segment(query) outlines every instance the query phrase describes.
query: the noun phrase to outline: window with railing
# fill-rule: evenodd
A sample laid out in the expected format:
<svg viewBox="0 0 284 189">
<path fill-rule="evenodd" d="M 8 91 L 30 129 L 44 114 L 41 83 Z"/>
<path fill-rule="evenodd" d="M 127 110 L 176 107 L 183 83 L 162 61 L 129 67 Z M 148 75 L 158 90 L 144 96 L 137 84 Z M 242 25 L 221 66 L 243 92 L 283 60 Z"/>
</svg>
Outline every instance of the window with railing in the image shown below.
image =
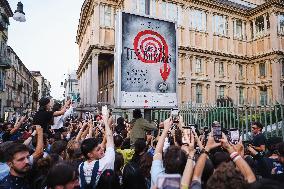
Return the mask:
<svg viewBox="0 0 284 189">
<path fill-rule="evenodd" d="M 244 104 L 244 89 L 245 88 L 241 87 L 239 89 L 239 104 L 242 105 Z"/>
<path fill-rule="evenodd" d="M 280 34 L 284 34 L 284 13 L 280 13 L 278 16 L 278 33 Z"/>
<path fill-rule="evenodd" d="M 217 15 L 217 14 L 213 16 L 213 22 L 214 22 L 213 26 L 213 30 L 215 35 L 227 36 L 228 32 L 228 23 L 227 16 L 221 15 Z"/>
<path fill-rule="evenodd" d="M 207 20 L 206 12 L 202 10 L 195 9 L 191 9 L 189 12 L 189 24 L 190 28 L 198 31 L 206 31 L 206 18 Z"/>
<path fill-rule="evenodd" d="M 260 105 L 267 105 L 267 89 L 265 88 L 261 88 L 260 91 Z"/>
<path fill-rule="evenodd" d="M 224 98 L 225 96 L 225 86 L 219 86 L 219 98 Z"/>
<path fill-rule="evenodd" d="M 101 5 L 100 8 L 100 26 L 107 27 L 111 27 L 112 25 L 112 10 L 111 6 L 107 5 Z"/>
<path fill-rule="evenodd" d="M 202 85 L 198 84 L 196 86 L 196 103 L 202 103 Z"/>
<path fill-rule="evenodd" d="M 282 97 L 284 100 L 284 86 L 282 86 Z"/>
<path fill-rule="evenodd" d="M 224 77 L 224 63 L 223 62 L 219 62 L 219 75 L 220 77 Z"/>
<path fill-rule="evenodd" d="M 238 63 L 239 71 L 239 79 L 243 79 L 243 65 L 239 64 Z"/>
<path fill-rule="evenodd" d="M 264 31 L 264 17 L 262 16 L 258 16 L 260 17 L 257 17 L 255 22 L 256 32 L 256 37 L 262 35 Z"/>
<path fill-rule="evenodd" d="M 201 73 L 202 71 L 202 62 L 201 58 L 196 58 L 195 61 L 195 72 L 197 73 Z"/>
<path fill-rule="evenodd" d="M 157 1 L 155 0 L 150 0 L 150 15 L 155 16 L 157 16 Z"/>
<path fill-rule="evenodd" d="M 178 5 L 177 4 L 163 1 L 161 3 L 161 11 L 162 9 L 161 13 L 162 18 L 163 18 L 173 21 L 177 22 L 180 25 L 182 22 L 182 8 Z"/>
<path fill-rule="evenodd" d="M 138 13 L 145 14 L 146 14 L 146 1 L 144 0 L 137 0 L 137 7 Z"/>
<path fill-rule="evenodd" d="M 284 59 L 282 59 L 280 60 L 281 66 L 282 70 L 281 68 L 282 72 L 282 77 L 284 77 Z"/>
<path fill-rule="evenodd" d="M 243 28 L 243 21 L 239 19 L 235 19 L 233 22 L 234 30 L 234 38 L 237 39 L 241 40 L 244 39 L 244 35 L 245 35 L 243 31 L 244 31 Z"/>
<path fill-rule="evenodd" d="M 259 73 L 260 77 L 265 77 L 266 75 L 266 70 L 265 63 L 260 63 L 259 66 Z"/>
<path fill-rule="evenodd" d="M 5 70 L 1 69 L 0 70 L 0 91 L 3 91 L 5 88 Z"/>
</svg>

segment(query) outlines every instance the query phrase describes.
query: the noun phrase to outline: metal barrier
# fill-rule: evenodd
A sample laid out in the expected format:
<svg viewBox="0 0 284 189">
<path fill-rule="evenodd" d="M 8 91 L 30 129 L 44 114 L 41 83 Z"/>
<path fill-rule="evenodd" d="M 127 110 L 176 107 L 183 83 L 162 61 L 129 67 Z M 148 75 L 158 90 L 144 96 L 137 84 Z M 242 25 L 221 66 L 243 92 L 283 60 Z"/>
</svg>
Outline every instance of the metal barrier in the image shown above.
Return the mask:
<svg viewBox="0 0 284 189">
<path fill-rule="evenodd" d="M 198 128 L 209 127 L 214 122 L 212 121 L 217 121 L 221 123 L 222 127 L 227 129 L 234 128 L 238 128 L 244 140 L 248 140 L 251 130 L 251 122 L 258 121 L 264 125 L 263 131 L 268 138 L 273 136 L 282 137 L 284 142 L 284 105 L 282 104 L 271 105 L 261 106 L 238 106 L 231 103 L 226 102 L 212 105 L 200 104 L 184 104 L 180 106 L 179 111 L 183 118 L 185 124 L 197 124 Z M 171 110 L 152 110 L 151 115 L 151 120 L 157 119 L 159 122 L 164 120 L 170 116 Z"/>
</svg>

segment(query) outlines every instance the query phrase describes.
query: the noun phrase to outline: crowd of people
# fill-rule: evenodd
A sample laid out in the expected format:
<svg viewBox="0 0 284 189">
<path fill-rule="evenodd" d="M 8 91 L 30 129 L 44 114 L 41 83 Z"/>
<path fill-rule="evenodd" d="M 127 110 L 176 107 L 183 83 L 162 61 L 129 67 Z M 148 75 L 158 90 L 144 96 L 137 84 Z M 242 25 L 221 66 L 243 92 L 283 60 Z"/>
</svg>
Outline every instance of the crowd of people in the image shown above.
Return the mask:
<svg viewBox="0 0 284 189">
<path fill-rule="evenodd" d="M 201 126 L 193 128 L 185 125 L 180 115 L 177 122 L 171 116 L 161 123 L 149 122 L 143 118 L 140 109 L 133 110 L 133 120 L 129 121 L 120 116 L 116 121 L 109 113 L 100 113 L 94 116 L 88 116 L 81 118 L 72 116 L 73 109 L 70 99 L 62 106 L 48 98 L 42 98 L 39 102 L 39 110 L 31 117 L 24 115 L 13 121 L 1 123 L 0 130 L 0 189 L 74 189 L 78 188 L 85 189 L 156 189 L 160 188 L 205 189 L 283 189 L 284 177 L 283 171 L 284 163 L 284 143 L 281 138 L 277 137 L 266 139 L 262 131 L 263 125 L 257 122 L 251 123 L 253 139 L 249 142 L 240 140 L 236 143 L 232 143 L 224 129 L 221 138 L 216 140 L 213 132 L 208 128 Z"/>
</svg>

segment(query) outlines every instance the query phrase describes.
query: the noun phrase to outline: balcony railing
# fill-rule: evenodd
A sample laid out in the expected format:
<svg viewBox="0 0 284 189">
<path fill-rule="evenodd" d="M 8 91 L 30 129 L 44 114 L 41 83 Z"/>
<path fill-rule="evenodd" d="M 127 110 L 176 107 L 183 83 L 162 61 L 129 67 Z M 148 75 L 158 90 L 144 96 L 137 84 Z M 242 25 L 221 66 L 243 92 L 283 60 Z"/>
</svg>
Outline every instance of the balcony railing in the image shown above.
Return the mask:
<svg viewBox="0 0 284 189">
<path fill-rule="evenodd" d="M 0 31 L 3 31 L 8 29 L 9 19 L 5 14 L 1 13 L 0 14 Z"/>
<path fill-rule="evenodd" d="M 6 69 L 12 68 L 11 67 L 11 61 L 8 57 L 0 56 L 0 67 Z"/>
</svg>

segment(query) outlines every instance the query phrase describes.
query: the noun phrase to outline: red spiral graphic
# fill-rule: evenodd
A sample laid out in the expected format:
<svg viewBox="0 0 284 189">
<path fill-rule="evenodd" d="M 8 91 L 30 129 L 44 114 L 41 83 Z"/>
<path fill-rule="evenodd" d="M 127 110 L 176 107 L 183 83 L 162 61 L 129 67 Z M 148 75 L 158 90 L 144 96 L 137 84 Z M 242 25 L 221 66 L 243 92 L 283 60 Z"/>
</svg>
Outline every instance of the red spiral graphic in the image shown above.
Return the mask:
<svg viewBox="0 0 284 189">
<path fill-rule="evenodd" d="M 143 62 L 144 63 L 155 63 L 162 62 L 164 67 L 160 68 L 160 73 L 163 80 L 166 81 L 170 73 L 171 69 L 169 65 L 168 64 L 169 53 L 168 46 L 163 36 L 156 32 L 151 30 L 145 30 L 140 32 L 139 32 L 134 39 L 134 43 L 133 44 L 135 53 L 139 60 Z"/>
<path fill-rule="evenodd" d="M 133 43 L 134 47 L 134 50 L 139 60 L 145 63 L 154 63 L 161 62 L 162 58 L 164 63 L 167 63 L 168 55 L 168 46 L 163 36 L 156 32 L 151 30 L 146 30 L 139 32 L 136 36 Z"/>
</svg>

